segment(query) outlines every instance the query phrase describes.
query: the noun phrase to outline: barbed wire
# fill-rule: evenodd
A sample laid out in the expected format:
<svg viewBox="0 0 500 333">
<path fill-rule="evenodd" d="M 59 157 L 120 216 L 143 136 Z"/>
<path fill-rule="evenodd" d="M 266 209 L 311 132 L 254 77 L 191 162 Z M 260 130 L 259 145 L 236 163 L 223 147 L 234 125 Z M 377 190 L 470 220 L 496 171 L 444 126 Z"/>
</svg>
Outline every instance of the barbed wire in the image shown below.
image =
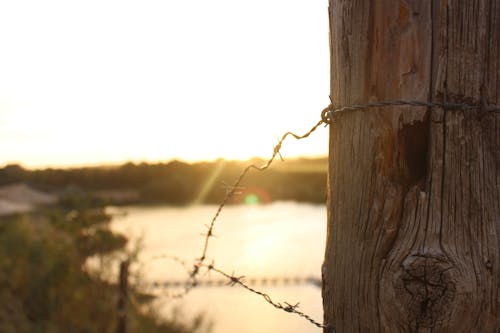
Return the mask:
<svg viewBox="0 0 500 333">
<path fill-rule="evenodd" d="M 214 236 L 213 232 L 215 224 L 220 214 L 227 203 L 233 196 L 244 178 L 249 171 L 253 169 L 259 171 L 263 171 L 269 168 L 276 158 L 278 156 L 282 157 L 280 152 L 284 141 L 290 136 L 298 140 L 304 139 L 308 137 L 314 132 L 323 124 L 328 125 L 332 123 L 335 114 L 350 111 L 360 110 L 377 107 L 398 106 L 436 107 L 440 107 L 449 110 L 483 109 L 489 112 L 500 112 L 500 108 L 488 106 L 486 102 L 484 105 L 476 105 L 463 103 L 435 102 L 425 102 L 414 100 L 389 100 L 385 101 L 375 102 L 336 107 L 333 103 L 321 111 L 321 120 L 316 123 L 309 131 L 302 135 L 298 135 L 289 131 L 284 134 L 273 149 L 273 153 L 266 163 L 261 166 L 254 164 L 248 165 L 241 173 L 232 186 L 227 189 L 226 194 L 224 198 L 219 205 L 209 225 L 205 237 L 202 253 L 194 267 L 190 275 L 194 280 L 198 274 L 199 268 L 205 262 L 210 238 Z"/>
<path fill-rule="evenodd" d="M 367 109 L 376 107 L 399 106 L 405 106 L 428 107 L 432 108 L 435 107 L 439 107 L 448 110 L 453 110 L 482 109 L 487 112 L 493 112 L 497 113 L 500 112 L 500 107 L 487 105 L 489 104 L 484 100 L 482 105 L 462 103 L 441 102 L 425 102 L 414 100 L 389 100 L 387 101 L 373 102 L 369 103 L 344 106 L 335 106 L 333 102 L 321 112 L 321 120 L 326 124 L 330 124 L 333 120 L 334 115 L 338 113 Z"/>
<path fill-rule="evenodd" d="M 200 265 L 200 269 L 205 267 L 207 275 L 211 272 L 215 272 L 228 280 L 227 285 L 232 287 L 236 285 L 239 285 L 245 289 L 261 297 L 275 308 L 289 313 L 293 313 L 303 318 L 312 324 L 319 328 L 332 327 L 319 323 L 307 314 L 299 310 L 299 303 L 293 304 L 286 302 L 276 302 L 267 294 L 250 286 L 251 283 L 245 282 L 245 276 L 237 276 L 234 274 L 229 274 L 216 267 L 213 261 L 211 262 L 213 263 Z M 202 284 L 197 280 L 187 280 L 183 286 L 179 281 L 178 285 L 182 285 L 184 289 L 181 293 L 170 293 L 164 295 L 174 299 L 183 297 L 194 288 Z M 179 258 L 179 257 L 168 255 L 158 255 L 152 257 L 153 260 L 162 259 L 168 259 L 177 262 L 185 268 L 188 268 L 186 261 Z M 317 284 L 318 282 L 313 277 L 303 278 L 303 282 Z M 171 286 L 164 284 L 162 285 L 157 282 L 153 282 L 152 287 L 157 288 L 162 287 L 167 288 Z M 331 333 L 335 333 L 335 330 L 332 330 Z"/>
<path fill-rule="evenodd" d="M 189 292 L 198 285 L 198 276 L 202 268 L 206 268 L 208 273 L 212 270 L 228 279 L 228 284 L 232 286 L 239 285 L 248 291 L 260 296 L 275 308 L 281 310 L 298 315 L 317 327 L 326 329 L 330 333 L 335 333 L 335 329 L 332 324 L 324 323 L 320 323 L 308 315 L 298 309 L 299 303 L 293 304 L 286 302 L 281 303 L 273 301 L 269 295 L 252 287 L 248 284 L 244 282 L 244 276 L 238 276 L 234 274 L 229 274 L 215 267 L 213 263 L 207 265 L 205 262 L 207 259 L 207 254 L 210 240 L 214 235 L 214 227 L 222 211 L 226 205 L 236 193 L 242 181 L 249 171 L 253 169 L 260 171 L 268 170 L 278 155 L 283 160 L 280 152 L 284 141 L 290 136 L 298 140 L 307 138 L 322 125 L 328 126 L 334 123 L 334 117 L 339 114 L 351 111 L 363 110 L 373 108 L 393 106 L 402 106 L 425 107 L 431 108 L 438 107 L 447 110 L 465 110 L 469 109 L 482 110 L 489 112 L 500 112 L 500 108 L 495 106 L 489 106 L 483 101 L 482 105 L 477 105 L 464 103 L 434 102 L 425 102 L 414 100 L 390 100 L 386 101 L 374 102 L 362 104 L 357 104 L 345 106 L 336 106 L 333 102 L 321 112 L 321 118 L 309 131 L 302 135 L 298 135 L 292 132 L 287 132 L 283 134 L 274 148 L 271 157 L 262 165 L 251 164 L 244 168 L 232 186 L 226 186 L 226 194 L 218 207 L 207 228 L 204 240 L 201 256 L 196 260 L 190 272 L 182 293 L 173 295 L 174 298 L 180 298 Z M 162 256 L 180 262 L 186 270 L 189 265 L 176 257 Z"/>
<path fill-rule="evenodd" d="M 298 135 L 292 132 L 285 132 L 274 148 L 271 156 L 266 163 L 260 166 L 253 164 L 248 165 L 241 173 L 231 187 L 227 188 L 226 195 L 219 205 L 208 227 L 205 237 L 202 253 L 198 260 L 194 265 L 191 274 L 191 279 L 196 280 L 200 267 L 205 263 L 210 238 L 214 236 L 213 232 L 215 224 L 220 214 L 225 206 L 234 195 L 242 181 L 248 172 L 253 169 L 259 171 L 263 171 L 269 168 L 278 155 L 282 159 L 281 153 L 280 153 L 283 143 L 289 136 L 299 140 L 309 137 L 319 127 L 325 122 L 320 120 L 307 132 L 302 135 Z"/>
<path fill-rule="evenodd" d="M 215 267 L 213 263 L 208 265 L 204 265 L 209 271 L 213 271 L 223 276 L 229 280 L 228 284 L 231 286 L 239 285 L 245 289 L 253 293 L 262 297 L 267 303 L 271 304 L 274 308 L 282 310 L 289 313 L 293 313 L 305 319 L 312 324 L 320 328 L 325 328 L 328 326 L 314 320 L 310 316 L 299 310 L 298 310 L 300 303 L 297 303 L 293 305 L 287 302 L 280 303 L 272 300 L 272 298 L 267 294 L 256 289 L 252 287 L 244 281 L 245 276 L 237 276 L 233 273 L 234 274 L 229 274 Z M 335 331 L 331 332 L 334 333 Z"/>
<path fill-rule="evenodd" d="M 282 286 L 312 285 L 314 286 L 321 287 L 321 279 L 313 276 L 300 276 L 270 276 L 248 277 L 246 280 L 249 285 L 272 286 Z M 153 279 L 152 281 L 140 283 L 142 287 L 158 289 L 165 288 L 177 288 L 184 287 L 186 283 L 186 279 L 169 279 L 165 280 Z M 223 287 L 227 286 L 226 279 L 222 278 L 220 279 L 201 279 L 197 280 L 197 287 Z"/>
<path fill-rule="evenodd" d="M 173 299 L 178 299 L 182 298 L 186 295 L 193 289 L 199 285 L 198 280 L 195 278 L 191 277 L 191 265 L 188 265 L 186 261 L 181 259 L 176 256 L 163 254 L 159 255 L 156 255 L 151 258 L 152 260 L 167 259 L 171 260 L 181 265 L 185 269 L 189 276 L 189 278 L 185 280 L 182 284 L 183 290 L 178 292 L 173 293 L 169 292 L 165 289 L 162 292 L 163 296 L 166 296 Z M 153 287 L 159 286 L 159 283 L 153 283 Z"/>
</svg>

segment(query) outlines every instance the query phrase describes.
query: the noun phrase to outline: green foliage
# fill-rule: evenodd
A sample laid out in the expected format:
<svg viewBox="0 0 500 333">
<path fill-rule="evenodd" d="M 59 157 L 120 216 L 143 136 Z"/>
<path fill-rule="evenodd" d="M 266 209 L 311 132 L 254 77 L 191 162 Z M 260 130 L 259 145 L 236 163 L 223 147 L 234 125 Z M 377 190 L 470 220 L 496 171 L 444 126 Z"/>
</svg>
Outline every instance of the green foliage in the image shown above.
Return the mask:
<svg viewBox="0 0 500 333">
<path fill-rule="evenodd" d="M 116 311 L 118 290 L 117 286 L 98 278 L 99 274 L 89 274 L 85 268 L 85 262 L 89 257 L 104 256 L 114 251 L 123 250 L 126 241 L 125 237 L 113 233 L 109 228 L 110 216 L 106 214 L 104 207 L 89 197 L 67 198 L 62 209 L 56 209 L 44 214 L 34 214 L 27 216 L 14 216 L 0 219 L 0 333 L 64 333 L 68 332 L 85 333 L 114 333 L 117 316 Z M 145 310 L 129 305 L 129 322 L 130 332 L 140 332 L 191 333 L 202 326 L 198 318 L 188 325 L 174 320 L 160 319 L 152 307 L 144 303 Z"/>
<path fill-rule="evenodd" d="M 83 273 L 78 265 L 81 261 L 80 255 L 72 243 L 72 239 L 63 233 L 59 232 L 43 219 L 26 218 L 3 222 L 0 234 L 0 268 L 1 272 L 0 287 L 1 299 L 10 301 L 3 303 L 0 316 L 9 318 L 9 311 L 4 307 L 7 303 L 17 309 L 16 314 L 19 321 L 1 320 L 2 325 L 8 325 L 12 327 L 0 327 L 1 332 L 64 332 L 68 328 L 72 328 L 74 332 L 108 332 L 111 324 L 105 317 L 104 313 L 110 313 L 113 309 L 112 305 L 105 302 L 96 302 L 95 306 L 88 303 L 96 299 L 91 296 L 101 297 L 98 286 L 92 282 L 89 276 Z M 91 318 L 103 319 L 95 321 Z"/>
<path fill-rule="evenodd" d="M 126 244 L 127 240 L 124 236 L 114 233 L 109 229 L 110 215 L 106 213 L 104 204 L 99 200 L 87 195 L 80 193 L 63 196 L 60 200 L 60 208 L 55 209 L 48 213 L 51 224 L 59 230 L 66 232 L 72 239 L 82 264 L 89 256 L 104 255 L 122 249 Z"/>
</svg>

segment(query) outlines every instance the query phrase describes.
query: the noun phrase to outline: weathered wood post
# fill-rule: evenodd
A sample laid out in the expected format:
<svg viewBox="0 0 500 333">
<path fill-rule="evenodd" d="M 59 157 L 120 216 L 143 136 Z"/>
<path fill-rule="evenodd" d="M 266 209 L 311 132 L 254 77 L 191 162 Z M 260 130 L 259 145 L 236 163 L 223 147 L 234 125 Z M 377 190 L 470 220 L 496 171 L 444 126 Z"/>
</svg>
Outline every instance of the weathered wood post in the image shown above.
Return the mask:
<svg viewBox="0 0 500 333">
<path fill-rule="evenodd" d="M 120 263 L 119 280 L 119 294 L 117 310 L 118 314 L 118 319 L 116 333 L 127 333 L 127 312 L 128 290 L 128 273 L 129 261 L 123 261 Z"/>
<path fill-rule="evenodd" d="M 500 114 L 481 110 L 448 110 L 420 107 L 387 107 L 342 113 L 336 116 L 330 128 L 330 145 L 328 203 L 328 232 L 324 268 L 323 292 L 325 321 L 341 332 L 500 332 Z M 331 98 L 335 104 L 340 105 L 399 99 L 426 101 L 500 105 L 500 0 L 386 0 L 368 1 L 330 0 L 331 58 Z"/>
</svg>

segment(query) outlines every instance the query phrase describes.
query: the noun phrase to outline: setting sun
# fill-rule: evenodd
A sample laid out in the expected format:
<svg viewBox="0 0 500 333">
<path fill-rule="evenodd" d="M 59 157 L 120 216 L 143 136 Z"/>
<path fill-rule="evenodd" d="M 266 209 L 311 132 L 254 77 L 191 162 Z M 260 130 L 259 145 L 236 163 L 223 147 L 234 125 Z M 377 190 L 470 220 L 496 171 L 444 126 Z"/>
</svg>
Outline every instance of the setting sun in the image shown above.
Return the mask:
<svg viewBox="0 0 500 333">
<path fill-rule="evenodd" d="M 300 132 L 307 131 L 319 118 L 320 111 L 328 102 L 328 45 L 326 3 L 297 1 L 255 1 L 251 3 L 227 0 L 178 2 L 88 1 L 84 3 L 52 0 L 4 2 L 0 3 L 0 130 L 1 164 L 20 163 L 30 167 L 117 163 L 127 161 L 156 161 L 176 158 L 189 161 L 219 158 L 244 159 L 256 156 L 269 157 L 278 136 L 289 130 Z M 322 131 L 303 143 L 291 143 L 284 146 L 283 155 L 287 156 L 327 154 L 326 131 Z"/>
</svg>

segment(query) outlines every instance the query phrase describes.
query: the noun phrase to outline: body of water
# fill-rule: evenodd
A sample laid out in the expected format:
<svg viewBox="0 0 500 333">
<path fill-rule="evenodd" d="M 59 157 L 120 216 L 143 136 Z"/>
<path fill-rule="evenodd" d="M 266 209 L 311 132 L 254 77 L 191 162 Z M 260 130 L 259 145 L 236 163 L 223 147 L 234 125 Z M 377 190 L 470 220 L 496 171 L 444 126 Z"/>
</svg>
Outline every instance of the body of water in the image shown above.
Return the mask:
<svg viewBox="0 0 500 333">
<path fill-rule="evenodd" d="M 213 259 L 215 266 L 228 273 L 246 277 L 247 282 L 253 278 L 315 277 L 320 279 L 326 235 L 326 206 L 283 202 L 264 205 L 235 205 L 226 207 L 217 221 L 208 250 L 209 262 Z M 143 281 L 158 282 L 181 280 L 187 277 L 187 270 L 177 262 L 167 259 L 151 259 L 158 256 L 175 256 L 192 263 L 194 259 L 200 257 L 207 227 L 216 210 L 216 206 L 205 205 L 185 207 L 126 207 L 113 210 L 127 214 L 117 216 L 112 223 L 113 229 L 129 236 L 132 244 L 139 242 L 141 246 L 140 258 Z M 187 318 L 192 317 L 199 313 L 203 313 L 212 320 L 214 333 L 229 333 L 286 332 L 291 333 L 320 332 L 322 331 L 296 315 L 277 310 L 258 296 L 238 287 L 198 287 L 181 299 L 176 299 L 160 296 L 158 300 L 165 312 L 177 306 Z M 268 284 L 255 286 L 277 302 L 300 303 L 300 310 L 310 315 L 317 321 L 322 322 L 322 304 L 320 287 L 308 284 L 272 286 Z M 218 274 L 213 272 L 203 279 L 220 279 Z"/>
</svg>

